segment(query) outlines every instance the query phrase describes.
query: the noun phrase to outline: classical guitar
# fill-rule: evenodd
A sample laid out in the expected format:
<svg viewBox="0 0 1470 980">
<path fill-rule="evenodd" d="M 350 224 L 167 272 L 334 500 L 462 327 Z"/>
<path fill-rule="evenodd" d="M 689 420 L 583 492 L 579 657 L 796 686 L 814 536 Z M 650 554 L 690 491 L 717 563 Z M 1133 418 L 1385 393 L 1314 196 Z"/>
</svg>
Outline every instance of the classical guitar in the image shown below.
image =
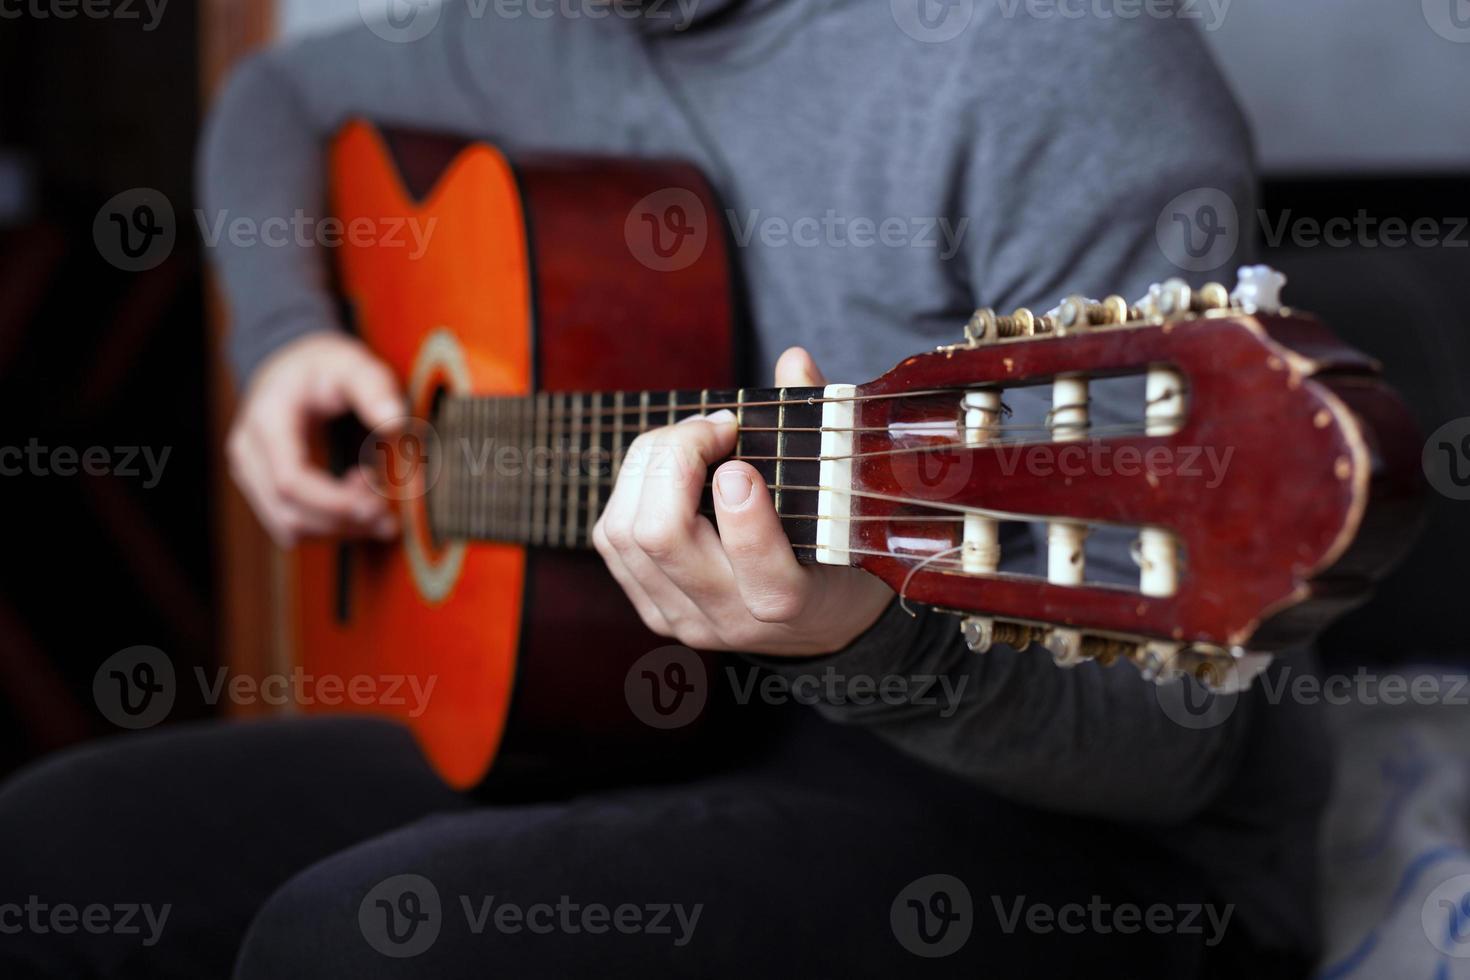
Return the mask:
<svg viewBox="0 0 1470 980">
<path fill-rule="evenodd" d="M 979 311 L 951 346 L 915 355 L 868 383 L 780 389 L 739 387 L 731 257 L 718 227 L 708 231 L 689 217 L 721 213 L 701 175 L 683 163 L 505 156 L 493 146 L 352 123 L 336 139 L 329 158 L 332 207 L 343 221 L 432 228 L 421 254 L 392 241 L 349 242 L 339 251 L 339 285 L 348 320 L 404 381 L 418 423 L 391 438 L 369 434 L 361 454 L 400 503 L 405 531 L 398 546 L 307 544 L 292 557 L 292 649 L 307 674 L 433 677 L 428 711 L 378 704 L 410 725 L 441 775 L 463 787 L 517 758 L 577 758 L 622 752 L 650 730 L 633 716 L 623 694 L 631 664 L 666 643 L 646 631 L 588 546 L 590 530 L 637 433 L 720 407 L 735 411 L 741 428 L 736 453 L 766 475 L 795 553 L 805 561 L 857 566 L 881 578 L 908 602 L 950 612 L 977 653 L 999 643 L 1045 651 L 1062 666 L 1130 661 L 1159 681 L 1186 671 L 1222 687 L 1249 676 L 1265 653 L 1302 641 L 1356 602 L 1406 545 L 1417 514 L 1418 435 L 1407 411 L 1367 357 L 1339 343 L 1317 319 L 1280 307 L 1278 276 L 1251 268 L 1234 291 L 1164 282 L 1139 301 L 1070 299 L 1048 313 Z M 1136 582 L 1102 583 L 1089 576 L 1085 540 L 1096 526 L 1125 527 L 1135 537 Z M 1130 374 L 1147 379 L 1133 425 L 1093 426 L 1088 407 L 1093 380 Z M 1046 568 L 1030 575 L 1002 569 L 1002 526 L 1011 521 L 1045 526 Z M 1050 391 L 1052 410 L 1041 425 L 1008 422 L 1006 392 L 1035 385 Z M 1207 450 L 1231 461 L 1217 482 L 1184 477 L 1178 460 Z M 639 223 L 685 228 L 691 242 L 658 244 Z M 1111 465 L 1064 468 L 1066 455 L 1102 452 Z"/>
</svg>

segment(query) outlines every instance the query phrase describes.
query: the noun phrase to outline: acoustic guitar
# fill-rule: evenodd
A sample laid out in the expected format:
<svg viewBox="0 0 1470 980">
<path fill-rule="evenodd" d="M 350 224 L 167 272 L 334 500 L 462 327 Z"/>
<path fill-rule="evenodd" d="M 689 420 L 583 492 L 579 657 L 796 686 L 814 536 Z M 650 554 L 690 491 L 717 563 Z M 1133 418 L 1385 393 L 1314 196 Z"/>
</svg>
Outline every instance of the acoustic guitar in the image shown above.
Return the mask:
<svg viewBox="0 0 1470 980">
<path fill-rule="evenodd" d="M 504 155 L 494 145 L 352 123 L 334 140 L 328 165 L 332 208 L 347 227 L 431 229 L 418 252 L 389 236 L 346 238 L 337 271 L 346 320 L 403 380 L 416 422 L 395 433 L 369 433 L 357 454 L 401 508 L 404 532 L 397 545 L 308 543 L 291 556 L 291 645 L 299 668 L 311 676 L 393 675 L 434 682 L 427 710 L 380 703 L 369 709 L 402 718 L 446 781 L 468 788 L 494 768 L 628 756 L 667 735 L 634 716 L 627 692 L 645 680 L 635 665 L 668 642 L 648 633 L 588 545 L 591 531 L 637 433 L 722 407 L 740 423 L 736 453 L 764 473 L 796 554 L 804 561 L 859 567 L 884 580 L 904 601 L 950 612 L 977 656 L 1000 642 L 1051 656 L 1061 666 L 1129 661 L 1160 682 L 1188 672 L 1222 689 L 1248 680 L 1265 654 L 1305 640 L 1357 602 L 1407 545 L 1418 514 L 1418 435 L 1407 410 L 1368 357 L 1343 345 L 1315 318 L 1280 307 L 1276 274 L 1249 268 L 1234 291 L 1164 282 L 1140 300 L 1071 298 L 1049 313 L 979 311 L 949 346 L 913 355 L 876 380 L 814 388 L 740 388 L 735 277 L 714 194 L 695 168 L 676 162 Z M 1097 526 L 1131 529 L 1138 581 L 1103 583 L 1088 575 L 1086 537 Z M 1134 423 L 1093 426 L 1087 396 L 1095 378 L 1146 377 Z M 1011 521 L 1045 527 L 1045 568 L 1032 575 L 1002 569 L 1002 527 Z M 1008 420 L 1007 391 L 1050 388 L 1052 412 L 1031 426 Z M 1207 451 L 1230 462 L 1218 482 L 1186 477 L 1181 460 Z"/>
</svg>

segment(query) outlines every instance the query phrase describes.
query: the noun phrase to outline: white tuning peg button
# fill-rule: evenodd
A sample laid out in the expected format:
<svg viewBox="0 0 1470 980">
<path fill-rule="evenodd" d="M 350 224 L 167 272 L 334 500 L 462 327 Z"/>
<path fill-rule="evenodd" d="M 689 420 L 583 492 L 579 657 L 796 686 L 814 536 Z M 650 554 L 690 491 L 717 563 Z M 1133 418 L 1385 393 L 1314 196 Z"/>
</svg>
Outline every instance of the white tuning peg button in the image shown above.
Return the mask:
<svg viewBox="0 0 1470 980">
<path fill-rule="evenodd" d="M 1287 276 L 1268 266 L 1259 265 L 1240 268 L 1238 283 L 1230 298 L 1233 304 L 1248 312 L 1277 313 L 1282 309 L 1281 294 L 1287 282 Z"/>
</svg>

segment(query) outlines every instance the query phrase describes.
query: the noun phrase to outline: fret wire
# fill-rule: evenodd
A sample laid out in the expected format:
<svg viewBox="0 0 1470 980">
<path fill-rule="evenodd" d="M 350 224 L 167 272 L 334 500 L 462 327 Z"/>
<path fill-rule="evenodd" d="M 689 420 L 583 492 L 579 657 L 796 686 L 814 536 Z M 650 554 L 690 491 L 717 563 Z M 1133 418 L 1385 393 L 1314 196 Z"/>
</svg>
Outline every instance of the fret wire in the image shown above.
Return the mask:
<svg viewBox="0 0 1470 980">
<path fill-rule="evenodd" d="M 742 454 L 744 435 L 743 431 L 745 403 L 744 393 L 746 389 L 742 388 L 737 391 L 737 402 L 738 406 L 736 410 L 737 432 L 737 437 L 735 449 L 735 456 L 739 458 Z"/>
<path fill-rule="evenodd" d="M 667 399 L 668 426 L 676 423 L 677 419 L 676 415 L 677 405 L 677 392 L 669 391 Z"/>
<path fill-rule="evenodd" d="M 497 447 L 499 417 L 501 408 L 501 399 L 492 399 L 490 409 L 486 412 L 485 425 L 487 431 L 481 445 L 481 452 L 488 448 L 490 455 L 490 462 L 488 466 L 482 466 L 480 481 L 485 485 L 481 492 L 481 521 L 490 536 L 498 536 L 500 531 L 498 524 L 498 482 L 493 464 L 494 453 Z"/>
<path fill-rule="evenodd" d="M 521 449 L 518 462 L 519 468 L 519 519 L 521 541 L 531 541 L 533 504 L 531 499 L 535 488 L 534 476 L 531 470 L 532 452 L 534 444 L 535 418 L 536 414 L 534 399 L 524 399 L 522 403 L 521 410 L 522 418 L 520 423 Z"/>
<path fill-rule="evenodd" d="M 563 480 L 561 468 L 563 450 L 560 429 L 556 418 L 564 418 L 567 395 L 553 395 L 553 411 L 557 410 L 557 405 L 561 404 L 563 414 L 554 417 L 552 424 L 551 476 L 548 503 L 548 528 L 545 542 L 551 546 L 560 542 L 562 521 L 562 502 L 561 491 Z"/>
<path fill-rule="evenodd" d="M 474 521 L 475 511 L 473 494 L 476 487 L 471 472 L 471 462 L 467 447 L 478 428 L 480 405 L 471 405 L 467 414 L 466 425 L 459 446 L 463 464 L 460 473 L 462 492 L 460 496 L 461 502 L 460 526 L 474 530 Z"/>
<path fill-rule="evenodd" d="M 596 471 L 601 449 L 601 433 L 597 421 L 601 416 L 594 413 L 594 421 L 589 442 L 589 454 L 593 457 L 588 472 L 589 477 L 588 502 L 589 525 L 587 531 L 590 540 L 590 526 L 597 518 L 600 494 L 600 474 Z M 598 392 L 592 395 L 596 413 L 601 412 L 602 393 Z"/>
<path fill-rule="evenodd" d="M 475 485 L 470 473 L 471 463 L 469 449 L 478 427 L 478 421 L 482 403 L 477 402 L 468 406 L 457 447 L 461 458 L 462 467 L 460 471 L 461 492 L 460 497 L 461 505 L 457 525 L 472 533 L 476 532 L 474 521 L 475 511 L 473 496 Z"/>
<path fill-rule="evenodd" d="M 784 430 L 786 406 L 787 389 L 783 387 L 779 391 L 778 397 L 782 403 L 778 406 L 775 481 L 778 487 L 775 493 L 774 507 L 779 514 L 783 503 L 783 490 L 779 488 L 783 481 L 783 456 L 786 434 Z"/>
<path fill-rule="evenodd" d="M 649 412 L 651 397 L 651 393 L 647 391 L 640 392 L 639 419 L 639 433 L 645 432 L 649 430 Z"/>
<path fill-rule="evenodd" d="M 496 453 L 492 459 L 492 471 L 498 485 L 499 503 L 497 510 L 501 540 L 515 540 L 514 522 L 516 498 L 513 481 L 508 473 L 503 471 L 502 462 L 508 458 L 513 462 L 513 454 L 504 451 L 512 447 L 512 438 L 520 399 L 505 399 L 501 414 Z"/>
<path fill-rule="evenodd" d="M 614 429 L 614 442 L 613 457 L 610 472 L 610 477 L 615 480 L 621 469 L 623 453 L 623 428 L 620 423 Z M 614 394 L 614 402 L 616 410 L 621 414 L 625 399 L 624 392 L 620 391 Z"/>
<path fill-rule="evenodd" d="M 576 505 L 580 499 L 580 470 L 581 466 L 580 451 L 580 435 L 572 444 L 569 463 L 567 469 L 567 519 L 565 523 L 565 542 L 567 546 L 573 546 L 577 540 L 579 511 Z M 582 399 L 580 395 L 571 395 L 570 400 L 575 407 L 573 416 L 574 422 L 578 417 L 582 407 Z"/>
<path fill-rule="evenodd" d="M 547 481 L 537 480 L 533 472 L 532 476 L 533 488 L 533 521 L 530 542 L 539 543 L 544 539 L 545 513 L 545 498 L 542 491 Z M 548 395 L 541 393 L 536 396 L 535 423 L 533 450 L 539 452 L 545 446 L 548 421 Z"/>
</svg>

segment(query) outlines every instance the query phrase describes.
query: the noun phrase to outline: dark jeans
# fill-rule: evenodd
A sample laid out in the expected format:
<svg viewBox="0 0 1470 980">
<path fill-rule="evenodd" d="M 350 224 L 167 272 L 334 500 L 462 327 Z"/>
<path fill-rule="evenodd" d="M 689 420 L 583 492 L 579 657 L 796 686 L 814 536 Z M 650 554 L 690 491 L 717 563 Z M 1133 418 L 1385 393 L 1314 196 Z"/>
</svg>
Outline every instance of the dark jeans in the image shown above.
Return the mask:
<svg viewBox="0 0 1470 980">
<path fill-rule="evenodd" d="M 433 776 L 406 731 L 385 722 L 347 719 L 186 726 L 99 741 L 33 766 L 0 789 L 0 977 L 237 977 L 247 980 L 499 977 L 1064 976 L 1195 977 L 1241 954 L 1244 938 L 1227 929 L 1226 942 L 1209 948 L 1203 936 L 1047 927 L 1032 907 L 1083 903 L 1184 904 L 1212 900 L 1189 869 L 1160 860 L 1142 837 L 1091 822 L 1024 810 L 907 759 L 865 732 L 831 726 L 805 710 L 775 746 L 738 766 L 676 785 L 595 792 L 550 802 L 488 804 L 450 791 Z"/>
</svg>

